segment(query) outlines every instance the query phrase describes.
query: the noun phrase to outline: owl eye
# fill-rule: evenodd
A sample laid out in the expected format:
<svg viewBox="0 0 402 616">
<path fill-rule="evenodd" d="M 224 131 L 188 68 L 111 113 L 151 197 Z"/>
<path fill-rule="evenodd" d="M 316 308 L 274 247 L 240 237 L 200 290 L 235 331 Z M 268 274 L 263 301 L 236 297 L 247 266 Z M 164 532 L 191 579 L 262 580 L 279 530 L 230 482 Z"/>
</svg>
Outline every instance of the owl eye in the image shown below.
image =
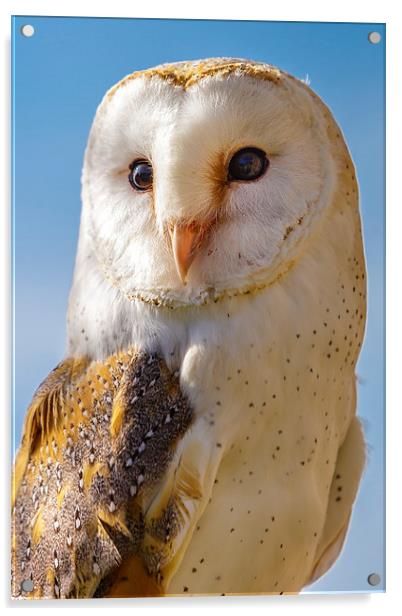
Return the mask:
<svg viewBox="0 0 402 616">
<path fill-rule="evenodd" d="M 137 160 L 130 164 L 130 172 L 128 178 L 131 185 L 134 189 L 140 191 L 144 191 L 148 190 L 152 187 L 153 179 L 153 171 L 152 166 L 150 162 L 146 160 Z"/>
<path fill-rule="evenodd" d="M 235 180 L 242 181 L 250 181 L 255 180 L 263 175 L 266 171 L 269 165 L 269 161 L 264 151 L 260 149 L 252 147 L 247 147 L 236 152 L 230 161 L 228 169 L 228 179 L 231 181 Z"/>
</svg>

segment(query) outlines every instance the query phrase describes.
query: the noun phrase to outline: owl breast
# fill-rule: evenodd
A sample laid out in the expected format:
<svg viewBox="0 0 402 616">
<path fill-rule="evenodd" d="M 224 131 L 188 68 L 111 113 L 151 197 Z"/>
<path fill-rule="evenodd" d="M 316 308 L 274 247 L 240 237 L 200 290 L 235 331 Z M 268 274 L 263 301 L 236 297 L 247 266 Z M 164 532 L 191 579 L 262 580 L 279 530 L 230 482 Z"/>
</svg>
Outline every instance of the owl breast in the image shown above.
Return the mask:
<svg viewBox="0 0 402 616">
<path fill-rule="evenodd" d="M 356 476 L 349 478 L 339 476 L 340 452 L 352 425 L 356 409 L 355 366 L 363 338 L 365 315 L 365 274 L 360 242 L 350 244 L 350 251 L 335 257 L 326 245 L 327 259 L 317 260 L 316 248 L 278 284 L 250 297 L 232 299 L 209 308 L 202 321 L 198 314 L 187 321 L 181 335 L 180 378 L 197 414 L 205 425 L 212 445 L 222 450 L 222 460 L 214 483 L 211 497 L 199 521 L 181 564 L 168 589 L 172 593 L 209 593 L 288 592 L 300 590 L 308 581 L 327 542 L 334 541 L 346 527 L 361 471 L 363 446 L 356 447 Z M 328 518 L 333 528 L 328 531 Z"/>
</svg>

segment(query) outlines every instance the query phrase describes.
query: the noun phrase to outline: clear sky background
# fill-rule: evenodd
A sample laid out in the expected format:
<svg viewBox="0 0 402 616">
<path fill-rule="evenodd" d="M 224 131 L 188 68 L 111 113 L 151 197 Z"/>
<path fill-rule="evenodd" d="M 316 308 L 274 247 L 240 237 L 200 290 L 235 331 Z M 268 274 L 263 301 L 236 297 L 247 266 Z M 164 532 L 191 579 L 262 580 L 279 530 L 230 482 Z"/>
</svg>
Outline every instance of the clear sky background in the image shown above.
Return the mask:
<svg viewBox="0 0 402 616">
<path fill-rule="evenodd" d="M 127 73 L 165 62 L 220 56 L 234 56 L 269 62 L 301 78 L 309 77 L 312 87 L 330 107 L 343 131 L 355 162 L 359 181 L 369 289 L 369 306 L 366 336 L 358 366 L 358 414 L 362 419 L 368 445 L 368 460 L 344 550 L 333 568 L 307 591 L 312 592 L 370 591 L 383 589 L 385 584 L 384 525 L 385 504 L 384 493 L 384 361 L 384 223 L 385 219 L 384 134 L 385 26 L 377 24 L 351 24 L 121 19 L 18 17 L 13 22 L 14 160 L 13 192 L 14 202 L 14 427 L 13 448 L 18 446 L 24 414 L 36 387 L 65 354 L 65 316 L 73 269 L 80 215 L 80 176 L 84 149 L 95 110 L 106 90 Z M 33 24 L 36 32 L 32 38 L 22 37 L 20 27 L 27 23 Z M 370 31 L 380 32 L 383 40 L 377 46 L 367 42 Z M 374 572 L 381 576 L 381 583 L 373 589 L 367 582 L 368 575 Z"/>
</svg>

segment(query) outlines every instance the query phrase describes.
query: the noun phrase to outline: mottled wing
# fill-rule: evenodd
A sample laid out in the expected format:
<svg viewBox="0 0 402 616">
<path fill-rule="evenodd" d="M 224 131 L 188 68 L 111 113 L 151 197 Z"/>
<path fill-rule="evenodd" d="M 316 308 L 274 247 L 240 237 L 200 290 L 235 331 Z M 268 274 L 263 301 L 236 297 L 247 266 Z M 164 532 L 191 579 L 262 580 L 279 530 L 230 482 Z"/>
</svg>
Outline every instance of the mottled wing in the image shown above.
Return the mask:
<svg viewBox="0 0 402 616">
<path fill-rule="evenodd" d="M 222 457 L 222 449 L 218 447 L 209 424 L 203 416 L 194 421 L 191 429 L 184 436 L 166 473 L 164 478 L 146 512 L 146 531 L 144 539 L 144 554 L 147 560 L 147 567 L 154 572 L 157 581 L 162 584 L 165 592 L 169 592 L 170 583 L 180 565 L 197 525 L 210 499 Z"/>
<path fill-rule="evenodd" d="M 58 366 L 39 388 L 27 413 L 21 446 L 16 459 L 13 487 L 12 592 L 14 597 L 51 598 L 103 596 L 112 594 L 128 581 L 130 596 L 159 594 L 161 590 L 155 576 L 149 573 L 149 550 L 143 547 L 147 533 L 145 512 L 174 457 L 178 445 L 192 423 L 192 410 L 180 390 L 178 379 L 170 373 L 161 358 L 141 353 L 127 352 L 114 355 L 101 362 L 69 359 Z M 128 562 L 130 567 L 130 576 L 123 574 Z"/>
</svg>

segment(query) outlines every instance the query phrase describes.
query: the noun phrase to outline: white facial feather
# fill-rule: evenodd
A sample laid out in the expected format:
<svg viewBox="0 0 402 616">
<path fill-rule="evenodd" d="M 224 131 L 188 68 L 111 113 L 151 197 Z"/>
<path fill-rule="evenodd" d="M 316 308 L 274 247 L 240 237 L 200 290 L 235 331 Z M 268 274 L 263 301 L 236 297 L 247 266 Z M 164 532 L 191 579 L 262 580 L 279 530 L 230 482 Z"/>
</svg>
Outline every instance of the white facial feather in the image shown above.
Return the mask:
<svg viewBox="0 0 402 616">
<path fill-rule="evenodd" d="M 83 208 L 77 272 L 77 276 L 91 254 L 91 265 L 123 292 L 122 296 L 145 296 L 184 305 L 203 302 L 206 294 L 244 291 L 256 284 L 269 283 L 295 257 L 311 234 L 322 210 L 330 204 L 335 180 L 335 166 L 322 114 L 304 85 L 283 75 L 281 85 L 235 72 L 226 77 L 214 76 L 206 77 L 186 90 L 158 77 L 141 76 L 118 88 L 111 98 L 107 94 L 97 113 L 89 140 L 83 173 Z M 183 285 L 177 274 L 171 249 L 166 239 L 166 226 L 177 221 L 203 220 L 207 216 L 216 217 L 216 221 L 198 253 L 190 270 L 187 285 Z M 246 146 L 259 147 L 267 153 L 270 163 L 267 173 L 256 182 L 233 182 L 217 192 L 216 168 L 221 158 L 226 167 L 233 153 Z M 145 158 L 152 162 L 154 173 L 153 192 L 135 193 L 127 179 L 132 160 Z M 72 303 L 77 298 L 73 288 Z"/>
</svg>

